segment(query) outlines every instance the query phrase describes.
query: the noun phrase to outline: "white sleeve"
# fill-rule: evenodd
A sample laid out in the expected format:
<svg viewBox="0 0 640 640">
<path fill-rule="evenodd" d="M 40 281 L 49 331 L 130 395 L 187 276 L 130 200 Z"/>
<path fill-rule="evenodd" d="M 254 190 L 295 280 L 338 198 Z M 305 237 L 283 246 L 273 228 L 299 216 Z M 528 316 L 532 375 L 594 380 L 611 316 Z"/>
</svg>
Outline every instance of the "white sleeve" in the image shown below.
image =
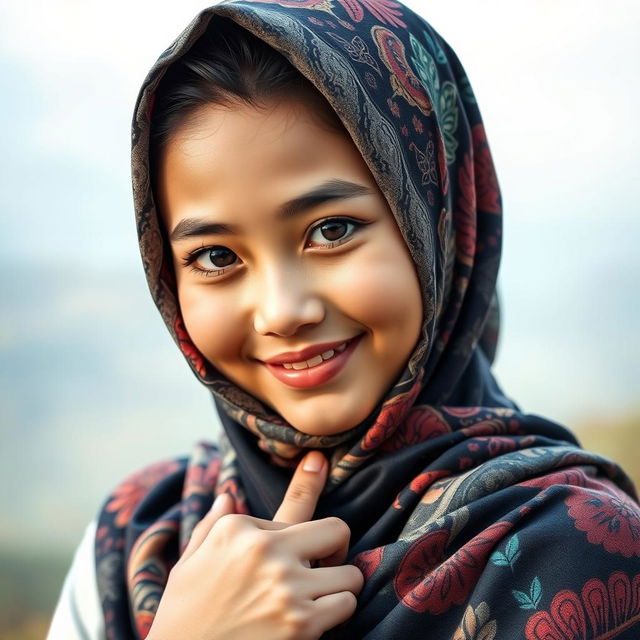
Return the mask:
<svg viewBox="0 0 640 640">
<path fill-rule="evenodd" d="M 98 593 L 95 567 L 94 544 L 97 525 L 95 519 L 87 527 L 80 543 L 75 553 L 71 566 L 66 576 L 52 620 L 46 640 L 106 640 L 103 615 Z"/>
</svg>

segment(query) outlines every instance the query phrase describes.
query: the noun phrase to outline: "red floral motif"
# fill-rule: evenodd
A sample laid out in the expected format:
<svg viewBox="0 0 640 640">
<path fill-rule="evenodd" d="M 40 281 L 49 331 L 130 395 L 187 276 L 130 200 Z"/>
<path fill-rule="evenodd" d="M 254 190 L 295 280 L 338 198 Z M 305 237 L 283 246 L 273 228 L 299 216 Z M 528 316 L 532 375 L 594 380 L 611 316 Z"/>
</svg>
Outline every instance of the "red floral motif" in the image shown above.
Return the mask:
<svg viewBox="0 0 640 640">
<path fill-rule="evenodd" d="M 526 640 L 565 640 L 569 638 L 593 638 L 599 640 L 606 640 L 613 638 L 640 621 L 640 574 L 636 574 L 632 581 L 625 573 L 619 571 L 611 574 L 606 585 L 599 579 L 593 578 L 587 581 L 582 588 L 580 596 L 571 590 L 563 590 L 554 596 L 549 611 L 540 611 L 534 614 L 528 619 L 525 631 Z"/>
<path fill-rule="evenodd" d="M 364 551 L 356 555 L 352 560 L 352 564 L 359 568 L 363 574 L 365 581 L 370 579 L 378 568 L 382 560 L 384 547 L 380 546 L 370 550 Z"/>
<path fill-rule="evenodd" d="M 413 543 L 403 557 L 394 581 L 394 586 L 397 597 L 404 605 L 420 613 L 440 614 L 446 611 L 454 604 L 459 605 L 466 601 L 486 565 L 490 553 L 498 540 L 502 538 L 513 527 L 513 523 L 502 521 L 491 526 L 469 541 L 447 560 L 442 563 L 450 533 L 448 529 L 439 529 L 423 535 Z"/>
<path fill-rule="evenodd" d="M 465 154 L 463 162 L 458 171 L 458 184 L 460 193 L 453 211 L 453 217 L 455 233 L 456 251 L 456 256 L 459 261 L 469 266 L 473 265 L 476 248 L 476 196 L 474 180 L 474 171 L 469 154 Z"/>
<path fill-rule="evenodd" d="M 496 457 L 505 453 L 512 452 L 518 447 L 514 439 L 497 436 L 483 437 L 478 437 L 467 444 L 468 451 L 476 452 L 480 450 L 484 447 L 491 457 Z"/>
<path fill-rule="evenodd" d="M 409 485 L 409 489 L 413 492 L 419 494 L 423 494 L 427 488 L 431 486 L 435 481 L 446 476 L 450 475 L 450 471 L 446 470 L 436 470 L 434 471 L 424 472 L 413 479 Z"/>
<path fill-rule="evenodd" d="M 482 407 L 443 407 L 443 411 L 450 415 L 454 417 L 461 418 L 466 418 L 478 415 L 483 411 Z"/>
<path fill-rule="evenodd" d="M 324 2 L 324 0 L 254 0 L 260 2 L 267 4 L 277 4 L 281 6 L 290 7 L 300 7 L 304 8 L 313 9 L 318 8 L 319 10 Z"/>
<path fill-rule="evenodd" d="M 176 317 L 174 324 L 174 329 L 179 342 L 179 348 L 189 361 L 191 365 L 201 377 L 205 377 L 207 372 L 206 367 L 205 360 L 192 342 L 190 337 L 187 332 L 183 322 L 182 317 L 178 314 Z"/>
<path fill-rule="evenodd" d="M 412 408 L 404 421 L 390 438 L 385 442 L 381 448 L 384 452 L 396 451 L 450 432 L 451 428 L 437 410 L 430 406 L 417 406 Z"/>
<path fill-rule="evenodd" d="M 391 0 L 360 0 L 360 3 L 375 17 L 382 23 L 395 26 L 406 27 L 406 24 L 400 19 L 402 15 L 400 4 Z M 358 22 L 362 20 L 363 16 L 358 19 L 350 12 L 349 7 L 353 8 L 358 3 L 354 0 L 337 0 L 347 11 L 354 21 Z"/>
<path fill-rule="evenodd" d="M 412 404 L 420 389 L 420 382 L 416 381 L 410 391 L 398 395 L 392 398 L 384 404 L 375 422 L 361 440 L 361 447 L 363 451 L 370 451 L 379 447 L 394 433 L 405 416 Z"/>
<path fill-rule="evenodd" d="M 602 488 L 601 482 L 590 477 L 580 468 L 568 468 L 560 471 L 529 479 L 520 483 L 520 486 L 524 486 L 544 489 L 552 486 L 561 485 L 565 485 L 598 489 Z"/>
<path fill-rule="evenodd" d="M 127 525 L 136 507 L 139 503 L 155 485 L 166 477 L 180 469 L 180 464 L 176 461 L 162 461 L 153 464 L 133 474 L 123 481 L 111 494 L 111 498 L 105 508 L 108 513 L 117 512 L 114 523 L 118 527 L 123 527 Z"/>
<path fill-rule="evenodd" d="M 451 474 L 450 470 L 435 470 L 422 473 L 415 477 L 398 495 L 393 503 L 393 507 L 397 509 L 402 509 L 409 501 L 412 505 L 415 497 L 410 494 L 417 494 L 423 497 L 422 501 L 432 502 L 431 496 L 439 496 L 445 488 L 441 487 L 428 491 L 436 481 Z"/>
<path fill-rule="evenodd" d="M 392 112 L 394 116 L 399 117 L 400 117 L 400 109 L 398 104 L 390 98 L 387 98 L 387 103 L 391 112 Z"/>
<path fill-rule="evenodd" d="M 417 106 L 424 115 L 429 116 L 433 111 L 433 105 L 421 82 L 408 63 L 403 42 L 391 31 L 379 25 L 374 25 L 371 30 L 371 34 L 377 47 L 380 58 L 390 72 L 389 80 L 395 93 L 403 97 L 410 105 Z"/>
<path fill-rule="evenodd" d="M 592 544 L 602 545 L 608 553 L 619 553 L 628 558 L 634 555 L 640 556 L 640 508 L 624 494 L 611 488 L 607 491 L 603 490 L 598 491 L 583 488 L 571 490 L 569 497 L 565 500 L 565 504 L 569 507 L 568 512 L 577 529 L 586 533 L 588 541 Z"/>
<path fill-rule="evenodd" d="M 478 209 L 484 212 L 495 214 L 501 214 L 500 194 L 497 177 L 488 144 L 483 124 L 477 124 L 472 129 L 472 138 L 474 153 L 475 185 L 475 189 Z"/>
<path fill-rule="evenodd" d="M 519 423 L 516 420 L 507 422 L 498 418 L 485 418 L 473 425 L 460 430 L 465 436 L 470 437 L 487 436 L 505 433 L 511 433 L 515 434 L 522 433 Z"/>
</svg>

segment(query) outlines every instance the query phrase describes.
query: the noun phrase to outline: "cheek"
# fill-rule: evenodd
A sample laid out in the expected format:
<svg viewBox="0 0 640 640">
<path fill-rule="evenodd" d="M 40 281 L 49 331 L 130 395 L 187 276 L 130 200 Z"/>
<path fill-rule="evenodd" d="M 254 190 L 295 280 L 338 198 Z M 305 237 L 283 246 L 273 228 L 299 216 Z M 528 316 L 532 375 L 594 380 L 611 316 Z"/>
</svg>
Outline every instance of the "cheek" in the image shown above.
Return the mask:
<svg viewBox="0 0 640 640">
<path fill-rule="evenodd" d="M 242 345 L 243 333 L 239 315 L 230 296 L 220 291 L 212 292 L 208 286 L 186 285 L 179 285 L 178 290 L 180 306 L 187 331 L 198 350 L 210 361 L 220 360 L 237 351 L 238 345 Z"/>
<path fill-rule="evenodd" d="M 413 265 L 403 245 L 391 244 L 388 240 L 362 247 L 351 262 L 344 264 L 336 280 L 334 290 L 340 292 L 337 302 L 345 314 L 374 330 L 385 331 L 383 336 L 411 334 L 405 338 L 414 344 L 422 321 L 422 304 L 419 283 Z"/>
</svg>

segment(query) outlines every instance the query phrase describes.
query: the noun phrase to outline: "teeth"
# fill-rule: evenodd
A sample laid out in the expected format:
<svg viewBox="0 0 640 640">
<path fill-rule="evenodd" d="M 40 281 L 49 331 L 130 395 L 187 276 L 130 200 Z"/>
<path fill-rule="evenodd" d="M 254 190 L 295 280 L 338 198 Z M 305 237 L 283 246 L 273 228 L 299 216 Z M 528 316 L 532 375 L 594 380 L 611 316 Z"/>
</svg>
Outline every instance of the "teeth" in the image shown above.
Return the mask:
<svg viewBox="0 0 640 640">
<path fill-rule="evenodd" d="M 318 355 L 307 361 L 306 362 L 307 366 L 309 367 L 313 367 L 323 362 L 323 359 L 321 355 Z"/>
<path fill-rule="evenodd" d="M 308 368 L 314 367 L 331 358 L 337 353 L 343 352 L 347 346 L 346 342 L 332 350 L 331 349 L 308 360 L 292 363 L 282 363 L 282 366 L 286 369 L 300 370 Z"/>
</svg>

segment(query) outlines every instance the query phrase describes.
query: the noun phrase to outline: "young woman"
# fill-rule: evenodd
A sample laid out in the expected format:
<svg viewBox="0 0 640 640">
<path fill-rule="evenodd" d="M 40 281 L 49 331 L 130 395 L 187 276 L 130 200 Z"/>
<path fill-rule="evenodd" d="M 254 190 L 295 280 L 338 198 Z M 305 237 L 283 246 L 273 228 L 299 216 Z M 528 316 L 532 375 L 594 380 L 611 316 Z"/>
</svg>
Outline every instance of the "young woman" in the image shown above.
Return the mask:
<svg viewBox="0 0 640 640">
<path fill-rule="evenodd" d="M 190 457 L 157 463 L 129 477 L 109 495 L 76 558 L 50 631 L 52 639 L 73 614 L 76 637 L 139 638 L 384 638 L 491 639 L 636 638 L 640 630 L 640 513 L 630 481 L 614 463 L 581 449 L 571 433 L 548 419 L 522 413 L 498 388 L 490 369 L 499 327 L 495 287 L 501 247 L 501 200 L 476 100 L 456 55 L 431 27 L 406 7 L 392 0 L 256 0 L 221 3 L 201 13 L 161 56 L 142 86 L 133 121 L 133 182 L 140 246 L 151 293 L 168 327 L 199 380 L 212 392 L 225 431 L 219 444 L 199 442 Z M 96 573 L 74 578 L 89 561 Z"/>
</svg>

